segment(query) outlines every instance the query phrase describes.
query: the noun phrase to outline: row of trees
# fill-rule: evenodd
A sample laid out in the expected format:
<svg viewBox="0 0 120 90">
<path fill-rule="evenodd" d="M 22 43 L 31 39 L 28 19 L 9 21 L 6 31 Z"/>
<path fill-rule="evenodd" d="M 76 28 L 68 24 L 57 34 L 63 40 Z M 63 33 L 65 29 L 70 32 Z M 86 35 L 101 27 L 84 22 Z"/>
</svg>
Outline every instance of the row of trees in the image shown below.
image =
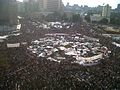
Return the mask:
<svg viewBox="0 0 120 90">
<path fill-rule="evenodd" d="M 110 24 L 116 25 L 120 25 L 120 12 L 112 12 L 110 18 Z M 85 20 L 88 22 L 91 22 L 90 15 L 92 15 L 92 13 L 88 12 L 89 13 L 85 16 Z M 98 23 L 107 24 L 108 24 L 108 19 L 104 18 L 103 19 L 98 22 Z"/>
<path fill-rule="evenodd" d="M 91 20 L 90 16 L 94 14 L 92 12 L 88 12 L 84 19 L 88 22 L 91 22 Z M 107 24 L 108 24 L 108 19 L 104 18 L 102 19 L 98 22 L 96 23 Z"/>
<path fill-rule="evenodd" d="M 112 12 L 111 14 L 111 18 L 110 23 L 114 25 L 120 25 L 120 12 Z"/>
<path fill-rule="evenodd" d="M 54 13 L 47 15 L 45 18 L 46 21 L 59 21 L 72 22 L 79 22 L 83 19 L 80 17 L 80 14 L 74 14 L 70 17 L 67 16 L 66 13 L 62 14 L 58 12 L 54 12 Z"/>
</svg>

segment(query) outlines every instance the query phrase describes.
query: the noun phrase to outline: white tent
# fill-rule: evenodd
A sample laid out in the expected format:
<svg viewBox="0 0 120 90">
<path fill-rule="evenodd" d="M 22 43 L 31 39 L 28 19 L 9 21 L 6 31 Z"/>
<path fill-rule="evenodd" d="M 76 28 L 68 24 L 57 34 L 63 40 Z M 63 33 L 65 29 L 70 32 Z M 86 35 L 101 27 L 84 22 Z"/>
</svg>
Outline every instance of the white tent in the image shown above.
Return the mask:
<svg viewBox="0 0 120 90">
<path fill-rule="evenodd" d="M 7 47 L 8 48 L 13 48 L 20 47 L 20 43 L 9 44 L 8 42 Z"/>
<path fill-rule="evenodd" d="M 120 44 L 119 44 L 115 42 L 112 43 L 112 44 L 118 47 L 120 47 Z"/>
<path fill-rule="evenodd" d="M 0 40 L 6 39 L 8 36 L 8 35 L 4 36 L 0 36 Z"/>
</svg>

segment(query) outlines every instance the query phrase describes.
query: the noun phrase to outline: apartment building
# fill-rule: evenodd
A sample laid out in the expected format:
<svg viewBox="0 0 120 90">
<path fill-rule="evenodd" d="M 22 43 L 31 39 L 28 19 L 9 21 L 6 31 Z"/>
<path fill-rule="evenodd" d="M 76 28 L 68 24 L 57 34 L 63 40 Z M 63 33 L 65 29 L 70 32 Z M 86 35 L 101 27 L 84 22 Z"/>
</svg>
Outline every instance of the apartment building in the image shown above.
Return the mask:
<svg viewBox="0 0 120 90">
<path fill-rule="evenodd" d="M 0 24 L 4 25 L 7 24 L 7 25 L 10 24 L 17 24 L 17 4 L 16 0 L 0 0 Z"/>
<path fill-rule="evenodd" d="M 110 21 L 111 9 L 111 5 L 110 7 L 108 3 L 107 5 L 103 7 L 102 16 L 103 17 L 108 19 L 108 21 Z"/>
<path fill-rule="evenodd" d="M 45 12 L 52 12 L 60 10 L 62 6 L 62 0 L 38 0 L 39 4 L 40 11 Z"/>
</svg>

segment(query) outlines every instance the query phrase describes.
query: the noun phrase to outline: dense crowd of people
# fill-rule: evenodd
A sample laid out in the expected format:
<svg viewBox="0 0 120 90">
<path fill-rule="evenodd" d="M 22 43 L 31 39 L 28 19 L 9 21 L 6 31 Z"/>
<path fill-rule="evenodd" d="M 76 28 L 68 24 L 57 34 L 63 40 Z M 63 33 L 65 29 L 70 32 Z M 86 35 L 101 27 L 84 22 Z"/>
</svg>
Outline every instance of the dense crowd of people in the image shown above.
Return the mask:
<svg viewBox="0 0 120 90">
<path fill-rule="evenodd" d="M 81 90 L 79 89 L 86 90 L 96 90 L 100 89 L 105 90 L 119 90 L 120 88 L 120 58 L 118 53 L 120 52 L 120 48 L 115 46 L 111 44 L 111 40 L 107 38 L 102 37 L 99 33 L 93 30 L 92 25 L 83 22 L 74 24 L 71 28 L 67 29 L 63 28 L 59 30 L 55 29 L 56 28 L 48 29 L 44 29 L 40 27 L 37 27 L 31 23 L 34 20 L 23 20 L 22 22 L 21 35 L 17 36 L 17 39 L 15 35 L 15 38 L 14 36 L 6 40 L 6 42 L 21 42 L 26 41 L 29 47 L 30 43 L 30 42 L 44 36 L 47 33 L 66 33 L 70 34 L 79 33 L 92 37 L 97 37 L 100 39 L 100 43 L 108 47 L 112 52 L 111 56 L 105 60 L 101 60 L 100 64 L 90 67 L 86 67 L 78 65 L 80 64 L 71 63 L 68 61 L 58 63 L 53 61 L 48 60 L 45 58 L 38 58 L 31 53 L 27 52 L 27 51 L 26 47 L 12 48 L 8 49 L 6 48 L 9 66 L 8 68 L 1 67 L 0 72 L 0 89 L 3 90 Z"/>
</svg>

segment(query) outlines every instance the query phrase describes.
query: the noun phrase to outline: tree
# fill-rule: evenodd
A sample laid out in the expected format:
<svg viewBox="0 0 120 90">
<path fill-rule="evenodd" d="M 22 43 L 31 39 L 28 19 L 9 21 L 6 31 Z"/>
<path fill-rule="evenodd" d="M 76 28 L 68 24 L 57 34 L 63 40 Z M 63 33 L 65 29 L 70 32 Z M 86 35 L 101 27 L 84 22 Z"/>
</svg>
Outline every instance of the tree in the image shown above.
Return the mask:
<svg viewBox="0 0 120 90">
<path fill-rule="evenodd" d="M 100 19 L 100 23 L 105 24 L 109 23 L 108 22 L 108 19 L 104 18 L 101 20 Z"/>
<path fill-rule="evenodd" d="M 69 19 L 65 13 L 62 15 L 62 20 L 66 21 L 70 20 Z"/>
<path fill-rule="evenodd" d="M 117 13 L 113 12 L 111 14 L 110 23 L 114 25 L 120 25 L 120 12 L 115 12 Z"/>
<path fill-rule="evenodd" d="M 79 22 L 81 19 L 79 14 L 74 14 L 72 17 L 72 22 Z"/>
<path fill-rule="evenodd" d="M 89 22 L 91 21 L 89 13 L 88 15 L 86 15 L 84 19 L 88 22 Z"/>
<path fill-rule="evenodd" d="M 47 15 L 45 20 L 48 21 L 61 21 L 62 19 L 62 15 L 58 12 L 54 12 L 54 13 Z"/>
</svg>

